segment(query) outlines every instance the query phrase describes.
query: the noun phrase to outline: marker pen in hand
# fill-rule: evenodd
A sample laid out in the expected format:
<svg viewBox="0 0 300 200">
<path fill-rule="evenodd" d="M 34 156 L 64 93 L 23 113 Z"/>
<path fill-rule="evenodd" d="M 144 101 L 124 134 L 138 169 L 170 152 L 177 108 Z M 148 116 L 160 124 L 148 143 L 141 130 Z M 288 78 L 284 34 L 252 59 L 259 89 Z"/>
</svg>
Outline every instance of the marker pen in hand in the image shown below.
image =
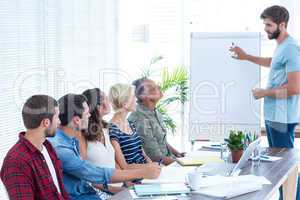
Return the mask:
<svg viewBox="0 0 300 200">
<path fill-rule="evenodd" d="M 234 51 L 230 51 L 230 56 L 234 58 L 238 57 L 237 56 L 235 52 Z M 232 49 L 236 47 L 235 43 L 233 42 L 232 41 L 230 49 Z"/>
</svg>

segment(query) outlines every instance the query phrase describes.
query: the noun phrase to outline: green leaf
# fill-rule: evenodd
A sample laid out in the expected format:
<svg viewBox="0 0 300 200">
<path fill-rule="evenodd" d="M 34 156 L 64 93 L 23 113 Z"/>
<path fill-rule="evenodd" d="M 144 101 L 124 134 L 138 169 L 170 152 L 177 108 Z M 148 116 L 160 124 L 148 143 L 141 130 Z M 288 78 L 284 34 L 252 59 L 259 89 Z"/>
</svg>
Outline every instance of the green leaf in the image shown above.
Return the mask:
<svg viewBox="0 0 300 200">
<path fill-rule="evenodd" d="M 230 138 L 226 138 L 223 140 L 227 143 L 228 147 L 232 150 L 240 150 L 244 149 L 244 140 L 245 136 L 243 132 L 241 131 L 237 131 L 237 132 L 233 130 L 230 130 L 229 137 Z"/>
</svg>

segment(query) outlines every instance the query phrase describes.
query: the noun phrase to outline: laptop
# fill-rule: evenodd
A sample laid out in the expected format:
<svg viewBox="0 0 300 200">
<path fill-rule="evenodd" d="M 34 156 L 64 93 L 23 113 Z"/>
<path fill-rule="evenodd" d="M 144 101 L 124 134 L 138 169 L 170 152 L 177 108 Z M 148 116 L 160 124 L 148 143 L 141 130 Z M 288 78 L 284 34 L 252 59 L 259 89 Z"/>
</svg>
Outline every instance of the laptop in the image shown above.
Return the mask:
<svg viewBox="0 0 300 200">
<path fill-rule="evenodd" d="M 241 169 L 245 167 L 249 158 L 250 158 L 254 150 L 256 149 L 260 142 L 260 138 L 258 138 L 258 139 L 249 144 L 248 146 L 242 155 L 242 156 L 238 162 L 237 164 L 229 163 L 223 163 L 221 164 L 217 163 L 213 163 L 202 166 L 197 169 L 198 170 L 203 173 L 209 175 L 214 175 L 233 176 L 237 175 L 240 173 Z"/>
</svg>

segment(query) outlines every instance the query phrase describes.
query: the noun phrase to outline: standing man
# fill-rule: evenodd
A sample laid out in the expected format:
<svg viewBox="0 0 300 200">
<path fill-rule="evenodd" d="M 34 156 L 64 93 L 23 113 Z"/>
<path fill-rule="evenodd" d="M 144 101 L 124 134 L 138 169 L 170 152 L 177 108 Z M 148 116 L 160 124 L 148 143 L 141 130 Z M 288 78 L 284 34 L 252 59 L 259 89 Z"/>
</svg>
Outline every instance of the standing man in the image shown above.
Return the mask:
<svg viewBox="0 0 300 200">
<path fill-rule="evenodd" d="M 277 43 L 277 47 L 272 58 L 265 58 L 249 55 L 240 48 L 238 47 L 233 47 L 229 50 L 235 53 L 237 59 L 249 61 L 262 66 L 270 68 L 270 72 L 267 87 L 266 89 L 257 88 L 253 90 L 253 96 L 257 99 L 264 98 L 264 112 L 265 124 L 269 146 L 271 147 L 288 148 L 294 148 L 294 131 L 296 126 L 300 121 L 300 49 L 299 45 L 294 38 L 289 35 L 287 31 L 289 16 L 287 9 L 281 6 L 272 6 L 265 9 L 260 16 L 265 26 L 264 29 L 268 35 L 268 39 L 275 39 Z M 299 191 L 297 191 L 297 199 L 300 199 Z"/>
<path fill-rule="evenodd" d="M 1 178 L 5 186 L 10 200 L 22 200 L 26 199 L 35 200 L 58 200 L 69 199 L 68 195 L 65 191 L 62 178 L 62 169 L 61 164 L 52 146 L 46 139 L 46 137 L 53 137 L 59 122 L 59 111 L 57 101 L 49 96 L 43 95 L 34 95 L 27 100 L 22 109 L 22 116 L 24 124 L 27 130 L 19 134 L 19 140 L 9 151 L 5 157 L 1 171 Z"/>
<path fill-rule="evenodd" d="M 253 90 L 253 96 L 257 99 L 264 98 L 264 113 L 265 123 L 269 146 L 272 147 L 279 147 L 294 148 L 294 131 L 296 126 L 300 121 L 300 49 L 299 45 L 294 38 L 289 35 L 287 31 L 287 27 L 289 16 L 287 9 L 281 6 L 273 6 L 264 10 L 261 17 L 265 26 L 265 30 L 269 39 L 275 39 L 277 43 L 277 47 L 272 58 L 266 58 L 249 55 L 239 47 L 234 47 L 229 50 L 236 54 L 236 58 L 242 60 L 246 60 L 262 66 L 270 68 L 270 72 L 267 87 L 266 89 L 257 88 Z"/>
<path fill-rule="evenodd" d="M 138 104 L 135 112 L 132 112 L 129 117 L 130 121 L 134 122 L 137 128 L 137 131 L 140 135 L 142 139 L 144 149 L 146 153 L 151 159 L 152 161 L 161 162 L 165 165 L 168 165 L 174 162 L 176 157 L 183 157 L 185 153 L 181 153 L 171 146 L 167 141 L 166 136 L 167 132 L 164 126 L 161 113 L 156 109 L 157 104 L 163 95 L 161 91 L 159 86 L 152 80 L 145 78 L 134 80 L 133 84 L 135 87 L 135 94 L 137 98 L 137 102 Z"/>
</svg>

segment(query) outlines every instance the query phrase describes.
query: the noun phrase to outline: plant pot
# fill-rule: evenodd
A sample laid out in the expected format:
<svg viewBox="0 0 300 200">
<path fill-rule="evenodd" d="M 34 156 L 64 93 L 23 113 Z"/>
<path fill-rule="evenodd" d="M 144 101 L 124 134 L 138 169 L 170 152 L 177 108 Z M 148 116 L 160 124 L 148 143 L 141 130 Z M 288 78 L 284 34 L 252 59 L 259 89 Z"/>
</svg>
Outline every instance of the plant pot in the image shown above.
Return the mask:
<svg viewBox="0 0 300 200">
<path fill-rule="evenodd" d="M 243 153 L 243 150 L 231 150 L 232 161 L 233 163 L 237 163 L 240 159 Z"/>
</svg>

